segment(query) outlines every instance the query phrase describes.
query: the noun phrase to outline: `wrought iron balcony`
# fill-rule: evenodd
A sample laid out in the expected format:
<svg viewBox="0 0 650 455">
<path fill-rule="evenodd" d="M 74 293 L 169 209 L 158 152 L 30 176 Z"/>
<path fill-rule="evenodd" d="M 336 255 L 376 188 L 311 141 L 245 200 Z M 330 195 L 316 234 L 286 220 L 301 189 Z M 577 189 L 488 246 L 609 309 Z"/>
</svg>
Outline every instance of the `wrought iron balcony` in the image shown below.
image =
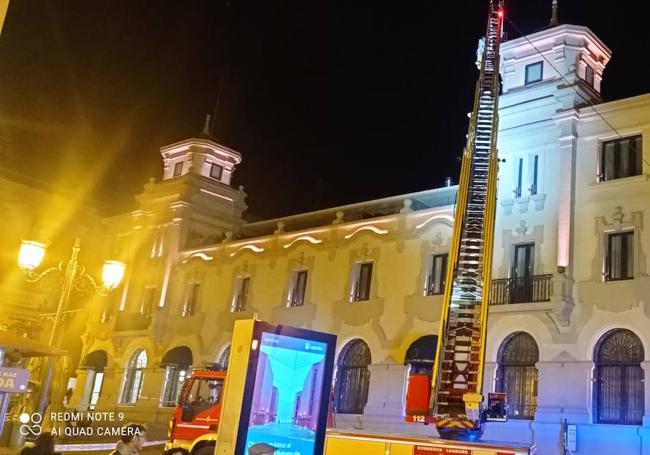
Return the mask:
<svg viewBox="0 0 650 455">
<path fill-rule="evenodd" d="M 528 277 L 505 278 L 492 280 L 490 295 L 490 305 L 497 305 L 521 303 L 546 302 L 551 300 L 552 292 L 552 274 L 546 275 L 536 275 Z"/>
</svg>

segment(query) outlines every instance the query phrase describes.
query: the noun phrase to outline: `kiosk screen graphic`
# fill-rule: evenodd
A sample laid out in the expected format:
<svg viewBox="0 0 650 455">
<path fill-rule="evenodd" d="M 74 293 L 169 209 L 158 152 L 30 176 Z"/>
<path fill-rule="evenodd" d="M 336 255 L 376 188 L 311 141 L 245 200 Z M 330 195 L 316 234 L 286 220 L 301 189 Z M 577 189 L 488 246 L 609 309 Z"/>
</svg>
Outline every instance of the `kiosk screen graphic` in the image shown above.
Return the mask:
<svg viewBox="0 0 650 455">
<path fill-rule="evenodd" d="M 252 455 L 260 454 L 289 455 L 313 455 L 322 443 L 325 428 L 327 401 L 331 379 L 331 360 L 328 354 L 328 343 L 300 337 L 262 331 L 259 338 L 259 346 L 252 393 L 248 396 L 251 401 L 245 445 L 245 453 Z"/>
</svg>

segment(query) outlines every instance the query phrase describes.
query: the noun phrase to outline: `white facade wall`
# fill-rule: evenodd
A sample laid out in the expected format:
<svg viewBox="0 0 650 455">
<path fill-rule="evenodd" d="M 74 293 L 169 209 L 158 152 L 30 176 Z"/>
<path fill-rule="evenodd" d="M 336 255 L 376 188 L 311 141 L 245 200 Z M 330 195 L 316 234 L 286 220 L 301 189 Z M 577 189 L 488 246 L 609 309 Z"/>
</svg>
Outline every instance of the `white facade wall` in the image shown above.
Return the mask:
<svg viewBox="0 0 650 455">
<path fill-rule="evenodd" d="M 646 253 L 650 240 L 643 223 L 650 209 L 650 167 L 644 162 L 642 175 L 601 183 L 596 180 L 600 142 L 617 135 L 584 100 L 598 102 L 603 70 L 612 53 L 585 27 L 561 26 L 528 36 L 552 63 L 544 62 L 544 80 L 525 86 L 525 66 L 542 59 L 523 38 L 504 43 L 502 50 L 503 93 L 500 102 L 499 156 L 506 161 L 500 165 L 493 273 L 494 280 L 512 278 L 515 245 L 534 242 L 534 276 L 551 275 L 552 291 L 549 300 L 491 305 L 486 352 L 484 394 L 495 389 L 500 347 L 514 332 L 530 333 L 539 348 L 538 404 L 534 419 L 487 424 L 485 438 L 537 443 L 540 455 L 562 453 L 561 422 L 577 425 L 577 454 L 650 453 L 650 385 L 644 385 L 646 416 L 640 426 L 594 424 L 594 350 L 599 340 L 612 329 L 622 328 L 632 330 L 642 342 L 647 360 L 650 356 L 650 289 Z M 134 279 L 165 284 L 167 290 L 149 324 L 143 330 L 117 330 L 113 323 L 92 323 L 86 336 L 85 353 L 104 348 L 109 355 L 109 365 L 99 407 L 115 408 L 123 371 L 130 354 L 138 348 L 145 348 L 150 358 L 136 416 L 163 425 L 170 411 L 159 406 L 164 371 L 157 366 L 165 352 L 176 346 L 189 346 L 196 364 L 217 360 L 227 346 L 235 319 L 257 315 L 262 319 L 332 332 L 338 335 L 337 356 L 349 340 L 364 339 L 371 351 L 369 398 L 363 415 L 338 415 L 337 426 L 371 430 L 434 434 L 434 427 L 404 423 L 404 400 L 408 372 L 402 361 L 408 348 L 418 337 L 438 333 L 441 296 L 423 296 L 426 254 L 446 252 L 449 248 L 453 208 L 450 204 L 415 210 L 411 207 L 423 194 L 387 199 L 383 205 L 398 203 L 397 209 L 387 215 L 361 219 L 347 217 L 365 211 L 363 204 L 282 219 L 272 235 L 265 224 L 247 226 L 260 234 L 235 241 L 239 224 L 234 218 L 227 221 L 236 234 L 226 235 L 221 243 L 185 249 L 183 237 L 193 229 L 188 217 L 225 229 L 225 224 L 197 216 L 197 200 L 169 209 L 164 186 L 149 189 L 148 209 L 137 215 L 153 224 L 171 220 L 176 229 L 167 234 L 173 247 L 165 258 L 142 258 Z M 596 105 L 599 113 L 622 134 L 643 134 L 644 159 L 650 162 L 650 95 Z M 634 280 L 605 282 L 602 274 L 604 235 L 623 229 L 634 229 Z M 369 301 L 349 303 L 353 265 L 362 260 L 375 261 Z M 310 270 L 305 306 L 286 308 L 289 277 L 297 267 Z M 249 307 L 244 313 L 230 313 L 236 280 L 244 275 L 252 277 Z M 180 313 L 190 283 L 202 283 L 195 314 L 183 318 Z M 126 316 L 139 310 L 141 281 L 126 294 L 121 310 Z M 134 251 L 147 250 L 150 240 L 142 223 Z M 595 69 L 595 90 L 582 83 L 587 63 Z M 522 194 L 512 193 L 518 182 L 518 159 L 523 158 Z M 531 194 L 534 155 L 539 157 L 536 194 Z M 128 222 L 120 221 L 122 232 L 135 232 Z M 79 388 L 72 402 L 84 402 Z"/>
</svg>

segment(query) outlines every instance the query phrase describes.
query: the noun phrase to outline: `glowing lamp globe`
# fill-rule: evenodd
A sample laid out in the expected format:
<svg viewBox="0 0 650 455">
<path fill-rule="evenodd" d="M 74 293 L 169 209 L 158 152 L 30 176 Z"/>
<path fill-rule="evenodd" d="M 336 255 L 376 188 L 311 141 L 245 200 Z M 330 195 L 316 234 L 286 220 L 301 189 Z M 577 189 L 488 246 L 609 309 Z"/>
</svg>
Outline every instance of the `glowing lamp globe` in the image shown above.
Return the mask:
<svg viewBox="0 0 650 455">
<path fill-rule="evenodd" d="M 25 240 L 21 244 L 18 259 L 19 266 L 24 269 L 32 270 L 38 267 L 41 263 L 45 255 L 46 245 L 40 242 Z"/>
<path fill-rule="evenodd" d="M 119 261 L 108 260 L 104 264 L 102 274 L 102 280 L 105 287 L 111 289 L 117 287 L 120 283 L 124 275 L 125 268 L 125 264 Z"/>
</svg>

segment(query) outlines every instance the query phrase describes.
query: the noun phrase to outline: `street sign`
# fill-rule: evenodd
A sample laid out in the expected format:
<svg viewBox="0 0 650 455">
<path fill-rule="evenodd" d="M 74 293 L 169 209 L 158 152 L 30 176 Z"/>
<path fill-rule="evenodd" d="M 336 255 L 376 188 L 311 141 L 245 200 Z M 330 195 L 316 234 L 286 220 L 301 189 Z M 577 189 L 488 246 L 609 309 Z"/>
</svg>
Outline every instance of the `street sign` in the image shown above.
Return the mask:
<svg viewBox="0 0 650 455">
<path fill-rule="evenodd" d="M 28 388 L 29 370 L 17 368 L 0 367 L 0 393 L 19 393 L 26 392 Z"/>
</svg>

